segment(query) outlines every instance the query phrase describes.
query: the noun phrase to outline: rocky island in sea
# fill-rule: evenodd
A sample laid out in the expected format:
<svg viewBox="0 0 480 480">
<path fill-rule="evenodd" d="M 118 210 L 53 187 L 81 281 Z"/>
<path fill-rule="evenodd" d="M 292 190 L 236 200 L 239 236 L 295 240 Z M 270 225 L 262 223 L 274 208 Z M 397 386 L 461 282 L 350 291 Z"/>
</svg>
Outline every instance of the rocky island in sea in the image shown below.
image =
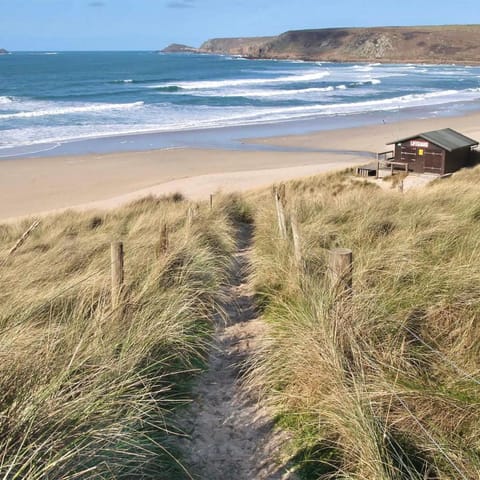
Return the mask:
<svg viewBox="0 0 480 480">
<path fill-rule="evenodd" d="M 9 53 L 6 49 L 0 48 L 0 55 L 5 55 Z"/>
<path fill-rule="evenodd" d="M 181 44 L 174 43 L 159 51 L 158 53 L 200 53 L 200 50 L 197 48 Z"/>
</svg>

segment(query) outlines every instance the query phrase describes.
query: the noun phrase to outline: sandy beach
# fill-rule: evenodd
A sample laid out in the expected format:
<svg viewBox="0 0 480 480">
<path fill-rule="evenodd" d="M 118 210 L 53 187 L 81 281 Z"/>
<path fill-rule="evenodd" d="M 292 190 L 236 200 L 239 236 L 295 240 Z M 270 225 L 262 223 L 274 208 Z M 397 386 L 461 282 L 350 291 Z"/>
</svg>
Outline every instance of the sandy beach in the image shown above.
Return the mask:
<svg viewBox="0 0 480 480">
<path fill-rule="evenodd" d="M 386 143 L 408 135 L 450 126 L 464 134 L 480 140 L 480 112 L 460 117 L 438 118 L 408 121 L 355 128 L 324 131 L 307 135 L 289 136 L 259 139 L 254 142 L 283 146 L 332 150 L 328 153 L 302 152 L 238 151 L 182 149 L 116 153 L 101 155 L 90 155 L 6 160 L 0 161 L 0 220 L 6 221 L 19 217 L 67 209 L 112 208 L 149 194 L 158 195 L 180 192 L 190 199 L 205 199 L 212 193 L 220 191 L 227 192 L 259 188 L 279 181 L 331 171 L 366 162 L 365 157 L 353 154 L 345 154 L 344 151 L 369 151 L 374 152 L 388 150 Z"/>
<path fill-rule="evenodd" d="M 393 147 L 386 144 L 417 133 L 444 128 L 452 128 L 465 135 L 480 141 L 480 111 L 466 115 L 455 117 L 440 117 L 384 123 L 378 125 L 330 131 L 322 131 L 314 134 L 256 139 L 255 143 L 260 143 L 282 146 L 325 149 L 345 149 L 377 152 L 389 150 Z"/>
</svg>

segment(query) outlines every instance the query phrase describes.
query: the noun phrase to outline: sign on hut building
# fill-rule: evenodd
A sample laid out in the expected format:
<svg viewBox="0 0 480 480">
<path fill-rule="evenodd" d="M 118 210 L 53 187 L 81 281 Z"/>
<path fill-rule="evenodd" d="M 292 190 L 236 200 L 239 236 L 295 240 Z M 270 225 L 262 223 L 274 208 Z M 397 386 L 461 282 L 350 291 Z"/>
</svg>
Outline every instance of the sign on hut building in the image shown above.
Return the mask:
<svg viewBox="0 0 480 480">
<path fill-rule="evenodd" d="M 389 143 L 389 145 L 395 145 L 393 162 L 404 166 L 409 171 L 417 173 L 430 173 L 443 175 L 454 172 L 467 165 L 471 157 L 472 148 L 478 146 L 478 142 L 455 131 L 449 128 L 437 130 L 419 134 Z"/>
</svg>

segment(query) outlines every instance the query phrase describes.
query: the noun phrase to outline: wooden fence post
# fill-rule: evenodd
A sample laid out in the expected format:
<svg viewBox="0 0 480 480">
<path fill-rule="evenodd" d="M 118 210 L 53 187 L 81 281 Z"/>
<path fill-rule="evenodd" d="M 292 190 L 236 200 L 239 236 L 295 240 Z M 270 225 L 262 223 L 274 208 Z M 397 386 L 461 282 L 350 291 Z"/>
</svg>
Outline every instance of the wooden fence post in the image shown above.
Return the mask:
<svg viewBox="0 0 480 480">
<path fill-rule="evenodd" d="M 380 173 L 380 161 L 378 153 L 376 154 L 377 166 L 376 175 L 376 179 L 379 179 Z"/>
<path fill-rule="evenodd" d="M 214 195 L 212 194 L 210 194 L 210 210 L 214 209 L 213 208 L 213 201 Z"/>
<path fill-rule="evenodd" d="M 292 212 L 290 217 L 292 234 L 293 239 L 294 253 L 295 262 L 297 267 L 300 268 L 302 267 L 302 259 L 301 240 L 297 221 L 296 216 L 294 212 Z"/>
<path fill-rule="evenodd" d="M 329 271 L 330 283 L 332 290 L 336 290 L 340 293 L 351 293 L 352 289 L 353 259 L 352 250 L 344 248 L 337 248 L 329 251 Z"/>
<path fill-rule="evenodd" d="M 276 186 L 274 192 L 276 207 L 278 223 L 279 227 L 280 236 L 284 241 L 287 237 L 287 233 L 284 207 L 285 195 L 285 189 L 284 184 L 279 190 Z"/>
<path fill-rule="evenodd" d="M 190 230 L 192 226 L 193 222 L 194 212 L 192 207 L 190 205 L 187 210 L 186 222 L 186 226 L 188 230 Z"/>
<path fill-rule="evenodd" d="M 166 252 L 168 249 L 169 240 L 168 235 L 168 227 L 166 223 L 163 223 L 161 229 L 160 228 L 159 249 L 159 253 L 160 255 Z"/>
<path fill-rule="evenodd" d="M 399 189 L 400 193 L 403 193 L 404 191 L 404 182 L 402 179 L 399 184 Z"/>
<path fill-rule="evenodd" d="M 111 272 L 112 290 L 111 292 L 112 308 L 116 309 L 120 303 L 124 280 L 124 256 L 123 243 L 119 241 L 111 242 Z"/>
</svg>

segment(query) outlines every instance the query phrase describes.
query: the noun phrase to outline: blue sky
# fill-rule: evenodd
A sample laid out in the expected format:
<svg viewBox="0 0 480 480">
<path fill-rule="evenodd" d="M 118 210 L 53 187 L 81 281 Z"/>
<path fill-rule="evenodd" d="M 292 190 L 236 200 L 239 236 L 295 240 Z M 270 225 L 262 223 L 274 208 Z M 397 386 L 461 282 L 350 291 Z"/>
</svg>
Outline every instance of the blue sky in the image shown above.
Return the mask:
<svg viewBox="0 0 480 480">
<path fill-rule="evenodd" d="M 369 0 L 0 0 L 0 47 L 15 50 L 146 50 L 161 48 L 172 42 L 177 42 L 197 46 L 206 39 L 221 36 L 273 35 L 292 29 L 350 26 L 409 25 L 480 23 L 480 11 L 477 0 Z"/>
</svg>

